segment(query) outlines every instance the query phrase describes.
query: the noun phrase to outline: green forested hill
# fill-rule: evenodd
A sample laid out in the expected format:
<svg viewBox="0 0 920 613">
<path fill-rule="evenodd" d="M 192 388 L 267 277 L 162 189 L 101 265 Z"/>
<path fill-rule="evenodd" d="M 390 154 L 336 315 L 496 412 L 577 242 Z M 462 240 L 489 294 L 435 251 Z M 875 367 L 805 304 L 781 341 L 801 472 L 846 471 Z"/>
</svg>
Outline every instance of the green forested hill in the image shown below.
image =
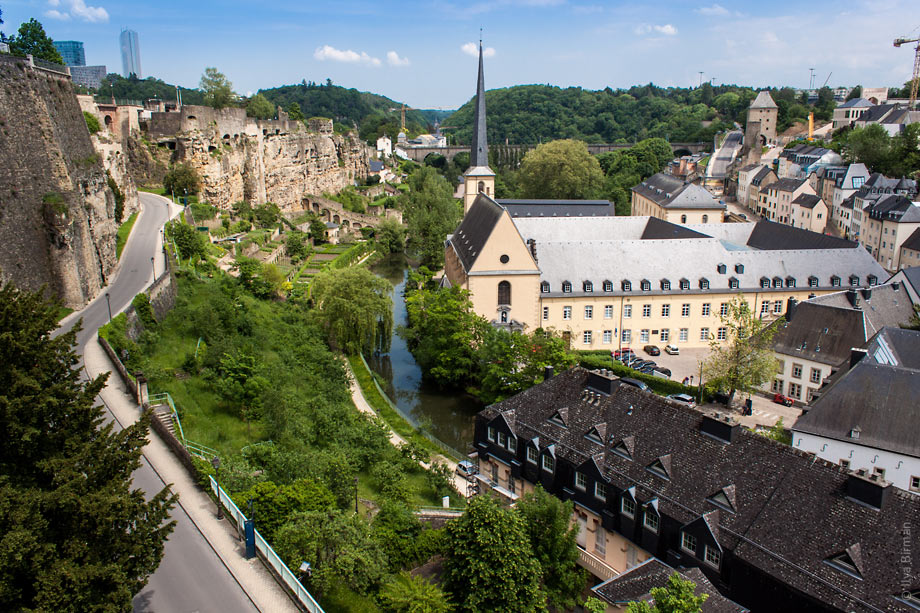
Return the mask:
<svg viewBox="0 0 920 613">
<path fill-rule="evenodd" d="M 756 94 L 752 88 L 731 86 L 711 87 L 708 83 L 696 89 L 662 88 L 650 84 L 623 90 L 606 89 L 595 91 L 575 87 L 563 88 L 545 85 L 525 85 L 486 91 L 489 141 L 493 143 L 531 144 L 554 139 L 571 138 L 592 142 L 633 142 L 652 137 L 666 138 L 673 142 L 709 141 L 716 132 L 731 127 L 733 121 L 743 123 L 747 107 Z M 454 133 L 462 144 L 470 141 L 473 116 L 473 105 L 471 100 L 444 122 L 457 127 Z"/>
</svg>

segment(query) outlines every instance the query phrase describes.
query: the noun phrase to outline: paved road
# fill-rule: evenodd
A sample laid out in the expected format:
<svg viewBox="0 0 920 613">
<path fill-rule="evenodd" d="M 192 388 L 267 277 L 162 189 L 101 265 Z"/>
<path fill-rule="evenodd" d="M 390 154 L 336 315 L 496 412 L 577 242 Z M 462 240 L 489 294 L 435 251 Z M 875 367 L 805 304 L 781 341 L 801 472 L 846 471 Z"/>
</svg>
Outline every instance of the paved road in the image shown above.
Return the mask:
<svg viewBox="0 0 920 613">
<path fill-rule="evenodd" d="M 728 166 L 740 148 L 743 134 L 740 130 L 729 132 L 725 140 L 719 150 L 715 152 L 713 159 L 711 160 L 707 169 L 710 177 L 714 179 L 724 179 L 726 175 L 726 171 Z"/>
<path fill-rule="evenodd" d="M 176 506 L 171 513 L 177 524 L 166 545 L 163 560 L 146 587 L 134 600 L 134 611 L 173 613 L 214 611 L 227 612 L 251 612 L 257 610 L 245 593 L 181 506 Z M 117 276 L 107 289 L 113 315 L 127 307 L 135 295 L 151 283 L 155 262 L 157 275 L 164 270 L 160 230 L 169 217 L 168 200 L 152 194 L 140 193 L 143 214 L 139 217 L 123 252 Z M 108 307 L 104 292 L 82 311 L 83 327 L 77 338 L 77 351 L 82 355 L 89 340 L 93 338 L 96 330 L 108 320 Z M 145 457 L 140 468 L 133 475 L 134 485 L 149 493 L 161 490 L 166 485 Z M 65 320 L 63 329 L 69 329 L 74 322 Z M 155 252 L 157 256 L 154 263 L 150 259 Z"/>
</svg>

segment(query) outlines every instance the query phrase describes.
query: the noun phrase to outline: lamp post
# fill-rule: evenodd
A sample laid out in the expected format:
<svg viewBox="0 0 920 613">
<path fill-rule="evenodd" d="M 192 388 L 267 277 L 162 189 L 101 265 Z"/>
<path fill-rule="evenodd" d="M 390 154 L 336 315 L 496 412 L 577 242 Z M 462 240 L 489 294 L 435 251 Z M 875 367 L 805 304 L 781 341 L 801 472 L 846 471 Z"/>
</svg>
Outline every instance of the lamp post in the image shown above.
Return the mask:
<svg viewBox="0 0 920 613">
<path fill-rule="evenodd" d="M 219 474 L 220 460 L 218 456 L 214 456 L 211 461 L 211 463 L 215 470 L 215 480 L 217 487 L 217 519 L 219 520 L 223 519 L 222 507 L 220 497 Z"/>
<path fill-rule="evenodd" d="M 357 515 L 358 511 L 358 478 L 356 475 L 355 480 L 355 512 Z"/>
<path fill-rule="evenodd" d="M 155 259 L 155 257 L 151 257 L 151 262 L 153 273 L 153 279 L 155 282 L 156 278 Z"/>
<path fill-rule="evenodd" d="M 107 303 L 109 319 L 110 324 L 112 320 L 111 306 L 110 303 L 110 296 L 109 292 L 105 292 L 105 296 Z"/>
</svg>

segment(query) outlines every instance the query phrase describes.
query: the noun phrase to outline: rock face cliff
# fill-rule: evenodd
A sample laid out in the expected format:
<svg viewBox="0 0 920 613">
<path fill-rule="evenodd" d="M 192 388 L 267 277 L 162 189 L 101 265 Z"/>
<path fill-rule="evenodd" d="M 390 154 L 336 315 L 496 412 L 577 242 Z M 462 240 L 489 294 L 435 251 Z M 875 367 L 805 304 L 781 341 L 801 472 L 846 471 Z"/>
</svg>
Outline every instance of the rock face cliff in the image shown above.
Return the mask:
<svg viewBox="0 0 920 613">
<path fill-rule="evenodd" d="M 61 74 L 31 66 L 27 60 L 0 55 L 0 205 L 0 275 L 3 281 L 12 280 L 19 287 L 32 290 L 45 286 L 69 307 L 78 308 L 95 296 L 106 283 L 116 264 L 115 245 L 114 196 L 108 185 L 100 155 L 94 150 L 86 124 L 69 78 Z"/>
<path fill-rule="evenodd" d="M 356 136 L 333 134 L 331 120 L 311 120 L 306 127 L 302 122 L 290 121 L 281 109 L 277 120 L 259 121 L 246 117 L 244 109 L 214 109 L 198 106 L 186 106 L 176 112 L 153 113 L 148 124 L 148 138 L 157 144 L 155 158 L 168 153 L 170 163 L 186 163 L 195 168 L 202 180 L 201 199 L 222 208 L 227 208 L 235 202 L 245 200 L 256 205 L 270 200 L 286 211 L 302 208 L 303 195 L 338 191 L 357 180 L 367 178 L 369 150 Z"/>
</svg>

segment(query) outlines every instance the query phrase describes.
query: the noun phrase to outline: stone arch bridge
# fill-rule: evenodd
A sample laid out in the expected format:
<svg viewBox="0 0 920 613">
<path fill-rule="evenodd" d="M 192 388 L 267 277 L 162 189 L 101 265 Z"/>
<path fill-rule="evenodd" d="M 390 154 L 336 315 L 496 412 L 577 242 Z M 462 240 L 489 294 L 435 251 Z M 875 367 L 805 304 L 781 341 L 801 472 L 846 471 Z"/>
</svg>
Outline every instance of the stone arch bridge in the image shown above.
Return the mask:
<svg viewBox="0 0 920 613">
<path fill-rule="evenodd" d="M 400 212 L 392 209 L 384 210 L 382 206 L 368 206 L 368 214 L 356 213 L 345 209 L 343 204 L 326 198 L 315 196 L 304 196 L 303 201 L 304 209 L 317 215 L 324 221 L 339 224 L 344 231 L 357 231 L 364 227 L 377 227 L 384 219 L 394 218 L 402 224 L 402 216 Z"/>
<path fill-rule="evenodd" d="M 406 155 L 414 161 L 422 163 L 428 155 L 435 154 L 442 155 L 450 161 L 460 152 L 469 152 L 469 145 L 456 145 L 444 147 L 427 147 L 423 146 L 413 147 L 399 146 L 400 150 L 405 151 Z M 711 147 L 712 142 L 681 143 L 671 142 L 671 147 L 675 154 L 686 155 L 704 152 Z M 588 152 L 596 155 L 602 153 L 631 148 L 635 143 L 619 144 L 595 144 L 587 143 Z M 525 152 L 536 147 L 537 145 L 529 144 L 525 145 L 512 145 L 502 146 L 509 150 L 517 150 Z"/>
</svg>

